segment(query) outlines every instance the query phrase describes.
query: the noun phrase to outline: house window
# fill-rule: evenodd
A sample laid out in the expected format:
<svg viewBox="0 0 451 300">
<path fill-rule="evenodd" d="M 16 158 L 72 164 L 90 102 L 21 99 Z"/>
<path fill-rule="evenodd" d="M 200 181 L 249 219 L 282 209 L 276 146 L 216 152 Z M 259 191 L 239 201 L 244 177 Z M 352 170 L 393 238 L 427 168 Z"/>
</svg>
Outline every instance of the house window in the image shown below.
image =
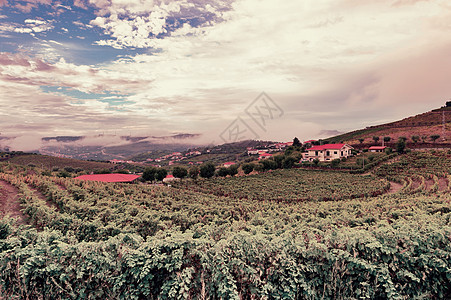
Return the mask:
<svg viewBox="0 0 451 300">
<path fill-rule="evenodd" d="M 341 156 L 344 156 L 344 152 L 342 150 L 341 152 Z"/>
<path fill-rule="evenodd" d="M 315 156 L 318 156 L 318 151 L 315 151 Z"/>
<path fill-rule="evenodd" d="M 334 151 L 334 154 L 338 154 L 338 151 Z"/>
<path fill-rule="evenodd" d="M 330 156 L 330 151 L 326 151 L 326 156 Z"/>
</svg>

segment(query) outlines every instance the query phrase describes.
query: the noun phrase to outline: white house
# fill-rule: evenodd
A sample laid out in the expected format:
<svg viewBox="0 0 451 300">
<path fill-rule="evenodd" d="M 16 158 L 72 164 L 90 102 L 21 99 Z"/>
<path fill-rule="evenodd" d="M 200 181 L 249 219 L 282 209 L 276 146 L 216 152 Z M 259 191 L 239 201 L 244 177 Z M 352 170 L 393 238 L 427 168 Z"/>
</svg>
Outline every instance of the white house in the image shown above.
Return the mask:
<svg viewBox="0 0 451 300">
<path fill-rule="evenodd" d="M 303 154 L 304 160 L 314 161 L 312 160 L 317 159 L 320 161 L 331 161 L 335 159 L 339 159 L 353 155 L 350 150 L 354 148 L 347 144 L 326 144 L 324 145 L 314 146 L 306 150 L 307 152 Z"/>
</svg>

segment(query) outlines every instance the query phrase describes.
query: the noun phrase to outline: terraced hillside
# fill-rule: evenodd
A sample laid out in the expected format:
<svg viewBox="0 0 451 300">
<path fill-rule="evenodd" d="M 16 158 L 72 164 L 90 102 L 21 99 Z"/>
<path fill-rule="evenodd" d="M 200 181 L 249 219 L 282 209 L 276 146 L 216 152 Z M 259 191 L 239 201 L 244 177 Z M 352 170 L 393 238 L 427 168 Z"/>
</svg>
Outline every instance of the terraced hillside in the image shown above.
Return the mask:
<svg viewBox="0 0 451 300">
<path fill-rule="evenodd" d="M 34 175 L 29 169 L 0 163 L 0 180 L 3 186 L 12 186 L 16 191 L 19 204 L 26 218 L 27 226 L 6 217 L 0 220 L 0 295 L 7 299 L 103 299 L 351 299 L 355 298 L 378 299 L 403 299 L 420 298 L 445 299 L 451 292 L 451 228 L 450 157 L 447 152 L 410 153 L 377 169 L 377 177 L 347 174 L 344 181 L 340 183 L 337 173 L 290 170 L 224 180 L 212 179 L 198 182 L 199 189 L 149 185 L 112 184 Z M 354 188 L 362 191 L 357 197 L 332 197 L 336 190 L 352 194 Z M 399 181 L 403 188 L 396 191 L 385 190 L 387 181 Z M 423 188 L 409 186 L 418 176 L 424 178 Z M 371 191 L 380 184 L 384 191 L 383 195 L 373 195 Z M 304 197 L 302 193 L 316 193 L 317 189 L 324 197 Z M 217 187 L 232 192 L 222 195 L 214 194 Z M 248 180 L 242 187 L 233 185 L 240 180 Z M 243 198 L 234 188 L 250 195 Z M 288 194 L 280 191 L 290 187 Z M 253 184 L 256 188 L 242 189 Z M 263 178 L 267 186 L 260 186 Z"/>
</svg>

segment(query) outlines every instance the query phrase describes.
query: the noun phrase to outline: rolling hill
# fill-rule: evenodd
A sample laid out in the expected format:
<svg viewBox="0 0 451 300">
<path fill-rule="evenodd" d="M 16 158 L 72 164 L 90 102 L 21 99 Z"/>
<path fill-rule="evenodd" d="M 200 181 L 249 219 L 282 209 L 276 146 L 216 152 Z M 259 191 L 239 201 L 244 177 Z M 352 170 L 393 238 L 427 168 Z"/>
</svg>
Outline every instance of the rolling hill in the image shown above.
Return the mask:
<svg viewBox="0 0 451 300">
<path fill-rule="evenodd" d="M 366 128 L 331 137 L 325 140 L 332 143 L 344 142 L 353 145 L 366 144 L 374 144 L 373 136 L 379 137 L 381 142 L 384 137 L 390 137 L 392 142 L 397 141 L 399 137 L 406 137 L 409 144 L 412 145 L 424 146 L 437 145 L 445 147 L 451 147 L 451 106 L 444 107 L 394 122 L 375 126 L 371 126 Z M 441 137 L 434 142 L 431 138 L 432 135 L 438 135 Z M 418 136 L 419 140 L 415 144 L 412 140 L 412 136 Z M 358 139 L 363 139 L 362 144 Z"/>
</svg>

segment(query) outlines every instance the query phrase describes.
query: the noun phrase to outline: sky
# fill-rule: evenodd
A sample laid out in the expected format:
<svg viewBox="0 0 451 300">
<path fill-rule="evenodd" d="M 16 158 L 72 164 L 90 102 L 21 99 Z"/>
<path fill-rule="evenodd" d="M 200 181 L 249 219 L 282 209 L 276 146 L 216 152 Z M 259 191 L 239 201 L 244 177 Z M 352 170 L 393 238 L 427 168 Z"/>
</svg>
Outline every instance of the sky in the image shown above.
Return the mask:
<svg viewBox="0 0 451 300">
<path fill-rule="evenodd" d="M 38 147 L 40 138 L 47 136 L 162 136 L 187 133 L 200 135 L 195 142 L 217 144 L 250 138 L 266 140 L 289 141 L 296 135 L 301 141 L 397 120 L 442 106 L 451 96 L 451 2 L 446 0 L 389 0 L 371 1 L 349 0 L 236 0 L 216 1 L 192 0 L 172 1 L 150 0 L 86 0 L 64 1 L 38 0 L 0 0 L 0 138 L 9 137 L 9 143 L 28 148 Z"/>
</svg>

